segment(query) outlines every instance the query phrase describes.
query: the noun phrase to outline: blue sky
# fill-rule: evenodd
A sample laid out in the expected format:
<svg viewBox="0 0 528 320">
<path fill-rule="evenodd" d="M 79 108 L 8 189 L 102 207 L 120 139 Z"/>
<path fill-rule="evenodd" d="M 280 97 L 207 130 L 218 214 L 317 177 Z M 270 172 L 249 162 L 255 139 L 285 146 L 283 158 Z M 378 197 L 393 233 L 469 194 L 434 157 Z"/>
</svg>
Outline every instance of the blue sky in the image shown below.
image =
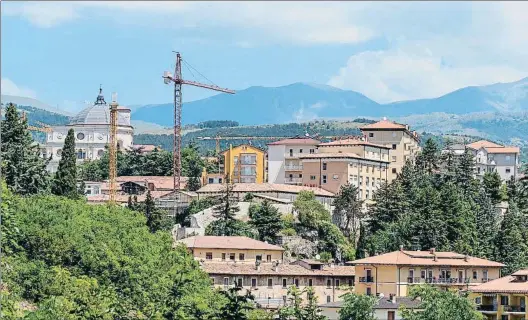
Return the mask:
<svg viewBox="0 0 528 320">
<path fill-rule="evenodd" d="M 528 75 L 528 22 L 525 18 L 528 4 L 517 2 L 434 2 L 324 2 L 100 2 L 1 2 L 1 63 L 2 93 L 33 97 L 49 104 L 71 111 L 80 110 L 85 100 L 94 101 L 100 82 L 108 97 L 113 90 L 119 93 L 119 103 L 126 105 L 171 102 L 172 91 L 161 80 L 162 71 L 174 68 L 173 49 L 182 52 L 183 58 L 209 79 L 221 86 L 239 90 L 252 86 L 278 86 L 298 82 L 315 82 L 358 91 L 379 102 L 385 102 L 438 96 L 465 86 L 515 81 Z M 215 93 L 208 90 L 184 87 L 184 101 L 196 100 Z M 193 75 L 184 67 L 184 77 L 204 82 L 208 81 L 197 74 Z"/>
</svg>

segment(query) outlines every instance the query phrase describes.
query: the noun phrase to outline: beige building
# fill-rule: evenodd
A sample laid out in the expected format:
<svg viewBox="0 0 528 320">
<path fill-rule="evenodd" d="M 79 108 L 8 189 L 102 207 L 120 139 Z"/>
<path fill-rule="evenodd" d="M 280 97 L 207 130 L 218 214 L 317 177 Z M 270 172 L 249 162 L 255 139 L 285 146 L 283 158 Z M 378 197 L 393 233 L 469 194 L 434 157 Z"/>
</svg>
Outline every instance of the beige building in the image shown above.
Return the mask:
<svg viewBox="0 0 528 320">
<path fill-rule="evenodd" d="M 284 248 L 245 237 L 227 237 L 197 236 L 177 241 L 186 245 L 200 264 L 204 271 L 208 273 L 214 286 L 219 288 L 226 289 L 237 286 L 251 291 L 257 303 L 266 308 L 277 308 L 287 302 L 287 291 L 290 286 L 296 286 L 301 290 L 307 287 L 313 287 L 319 303 L 338 301 L 342 295 L 354 285 L 354 267 L 331 265 L 312 260 L 300 260 L 289 264 L 283 262 Z"/>
<path fill-rule="evenodd" d="M 355 266 L 356 275 L 355 290 L 358 294 L 378 295 L 382 293 L 386 297 L 391 295 L 402 296 L 408 296 L 409 286 L 425 283 L 444 288 L 455 288 L 461 290 L 474 285 L 483 283 L 500 277 L 500 270 L 504 265 L 500 263 L 484 259 L 473 257 L 451 252 L 436 252 L 433 248 L 429 251 L 407 251 L 401 250 L 357 260 L 347 263 Z"/>
<path fill-rule="evenodd" d="M 358 139 L 349 138 L 349 139 L 338 140 L 326 143 L 322 143 L 318 146 L 317 153 L 301 156 L 303 169 L 303 185 L 314 187 L 318 187 L 333 193 L 338 193 L 342 185 L 349 183 L 359 188 L 359 195 L 361 199 L 366 200 L 372 199 L 374 192 L 382 183 L 387 181 L 391 175 L 389 173 L 389 152 L 390 148 L 382 145 L 378 145 Z"/>
<path fill-rule="evenodd" d="M 389 181 L 395 178 L 405 163 L 409 159 L 413 159 L 421 149 L 419 145 L 419 139 L 418 135 L 415 131 L 411 131 L 408 125 L 397 123 L 384 119 L 375 123 L 364 126 L 360 128 L 367 141 L 377 144 L 383 145 L 390 148 L 390 152 L 391 172 L 389 175 Z"/>
<path fill-rule="evenodd" d="M 526 307 L 528 300 L 528 269 L 523 269 L 516 272 L 511 275 L 481 284 L 470 289 L 470 297 L 474 300 L 477 305 L 477 309 L 484 315 L 484 319 L 503 320 L 523 320 L 528 319 L 528 311 Z"/>
</svg>

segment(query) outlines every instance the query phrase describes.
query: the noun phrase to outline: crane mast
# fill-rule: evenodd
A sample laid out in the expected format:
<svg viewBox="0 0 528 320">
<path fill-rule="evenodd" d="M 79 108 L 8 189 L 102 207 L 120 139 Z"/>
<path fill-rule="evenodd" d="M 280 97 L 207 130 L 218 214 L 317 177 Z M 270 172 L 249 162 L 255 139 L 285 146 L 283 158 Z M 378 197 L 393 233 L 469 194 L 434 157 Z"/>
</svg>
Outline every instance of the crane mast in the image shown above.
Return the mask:
<svg viewBox="0 0 528 320">
<path fill-rule="evenodd" d="M 179 202 L 179 196 L 178 192 L 181 186 L 181 126 L 182 102 L 182 85 L 185 84 L 212 90 L 232 94 L 236 92 L 229 89 L 219 87 L 215 85 L 209 85 L 193 81 L 184 80 L 182 76 L 182 60 L 180 52 L 176 52 L 176 59 L 174 75 L 171 75 L 170 72 L 165 71 L 163 77 L 165 85 L 174 82 L 174 132 L 173 155 L 173 193 L 175 197 L 174 202 L 174 215 L 177 216 L 178 212 L 177 202 Z"/>
<path fill-rule="evenodd" d="M 117 190 L 116 185 L 117 167 L 116 169 L 117 163 L 117 110 L 118 104 L 116 100 L 116 94 L 112 94 L 112 101 L 110 104 L 110 132 L 109 155 L 109 169 L 110 191 L 110 203 L 115 203 Z"/>
</svg>

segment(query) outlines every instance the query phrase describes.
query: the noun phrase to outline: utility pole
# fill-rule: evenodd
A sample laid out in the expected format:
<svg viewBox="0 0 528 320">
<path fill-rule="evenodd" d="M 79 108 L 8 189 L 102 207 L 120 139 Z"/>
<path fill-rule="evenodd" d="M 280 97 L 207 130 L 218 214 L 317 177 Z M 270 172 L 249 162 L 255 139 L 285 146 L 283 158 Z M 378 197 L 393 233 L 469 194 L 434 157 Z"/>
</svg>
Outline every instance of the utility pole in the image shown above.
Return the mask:
<svg viewBox="0 0 528 320">
<path fill-rule="evenodd" d="M 182 102 L 182 85 L 185 84 L 217 91 L 232 94 L 236 92 L 229 89 L 219 87 L 215 85 L 209 85 L 183 79 L 182 74 L 182 60 L 180 52 L 176 52 L 176 58 L 174 76 L 168 70 L 163 73 L 164 84 L 174 83 L 174 131 L 173 154 L 173 188 L 174 200 L 173 205 L 174 215 L 177 216 L 178 212 L 177 202 L 179 202 L 179 195 L 181 175 L 181 124 Z"/>
</svg>

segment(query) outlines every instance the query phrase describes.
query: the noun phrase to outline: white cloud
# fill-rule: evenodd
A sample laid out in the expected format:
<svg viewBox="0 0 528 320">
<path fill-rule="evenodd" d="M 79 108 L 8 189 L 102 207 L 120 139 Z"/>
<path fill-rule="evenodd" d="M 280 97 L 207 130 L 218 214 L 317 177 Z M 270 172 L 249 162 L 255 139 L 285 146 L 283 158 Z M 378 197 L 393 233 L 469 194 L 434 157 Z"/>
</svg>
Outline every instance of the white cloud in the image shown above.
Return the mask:
<svg viewBox="0 0 528 320">
<path fill-rule="evenodd" d="M 67 2 L 57 3 L 33 2 L 28 3 L 3 5 L 3 13 L 11 16 L 16 15 L 21 16 L 37 27 L 48 28 L 76 19 L 78 16 L 72 4 Z"/>
<path fill-rule="evenodd" d="M 25 97 L 30 98 L 36 98 L 36 95 L 34 91 L 30 89 L 16 85 L 14 82 L 7 78 L 1 78 L 1 93 L 4 95 L 9 95 Z"/>
</svg>

